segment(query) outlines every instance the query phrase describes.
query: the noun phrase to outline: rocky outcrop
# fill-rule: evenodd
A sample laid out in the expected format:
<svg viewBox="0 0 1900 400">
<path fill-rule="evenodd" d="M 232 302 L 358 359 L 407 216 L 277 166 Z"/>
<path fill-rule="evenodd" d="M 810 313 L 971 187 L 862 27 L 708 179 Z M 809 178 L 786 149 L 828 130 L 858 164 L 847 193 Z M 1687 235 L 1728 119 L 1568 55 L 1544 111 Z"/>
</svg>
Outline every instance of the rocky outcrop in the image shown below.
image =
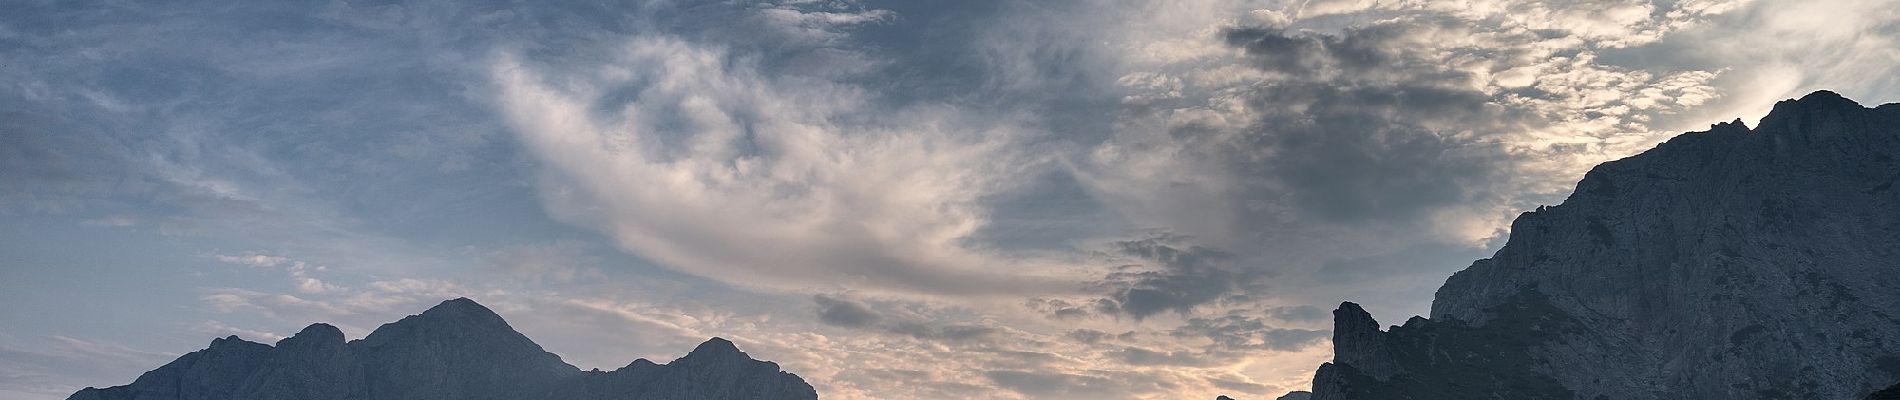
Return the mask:
<svg viewBox="0 0 1900 400">
<path fill-rule="evenodd" d="M 1416 318 L 1384 331 L 1365 312 L 1349 302 L 1336 311 L 1335 359 L 1316 372 L 1314 399 L 1486 399 L 1574 398 L 1585 399 L 1860 399 L 1900 379 L 1900 259 L 1900 131 L 1900 103 L 1869 109 L 1831 92 L 1817 92 L 1796 100 L 1783 101 L 1753 130 L 1736 121 L 1679 136 L 1642 154 L 1594 167 L 1564 203 L 1523 214 L 1513 224 L 1510 239 L 1498 253 L 1452 276 L 1437 292 L 1430 319 Z"/>
<path fill-rule="evenodd" d="M 1312 395 L 1310 392 L 1304 391 L 1292 391 L 1275 399 L 1278 400 L 1310 400 Z"/>
<path fill-rule="evenodd" d="M 726 339 L 712 338 L 687 355 L 668 364 L 656 364 L 642 359 L 613 372 L 581 371 L 519 333 L 489 309 L 467 299 L 453 299 L 421 313 L 383 326 L 361 340 L 345 342 L 342 332 L 328 324 L 315 324 L 273 346 L 245 341 L 234 336 L 215 340 L 209 348 L 194 352 L 141 376 L 130 385 L 80 390 L 68 400 L 407 400 L 493 399 L 498 400 L 559 399 L 636 400 L 659 399 L 817 399 L 815 391 L 807 382 L 769 362 L 753 360 Z"/>
</svg>

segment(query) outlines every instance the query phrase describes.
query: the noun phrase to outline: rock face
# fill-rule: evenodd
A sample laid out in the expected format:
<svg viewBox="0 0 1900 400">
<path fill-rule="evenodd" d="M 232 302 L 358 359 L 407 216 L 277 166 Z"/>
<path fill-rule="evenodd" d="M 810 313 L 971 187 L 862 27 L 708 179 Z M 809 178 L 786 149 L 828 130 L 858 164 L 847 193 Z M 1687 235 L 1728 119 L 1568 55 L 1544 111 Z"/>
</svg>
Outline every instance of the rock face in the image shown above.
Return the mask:
<svg viewBox="0 0 1900 400">
<path fill-rule="evenodd" d="M 1510 239 L 1498 253 L 1452 276 L 1436 293 L 1430 319 L 1416 317 L 1387 331 L 1356 305 L 1346 302 L 1335 313 L 1335 359 L 1316 372 L 1313 399 L 1861 399 L 1900 380 L 1900 187 L 1900 103 L 1869 109 L 1829 91 L 1779 103 L 1755 130 L 1737 121 L 1677 137 L 1640 155 L 1600 165 L 1588 173 L 1564 203 L 1523 214 L 1514 222 Z"/>
<path fill-rule="evenodd" d="M 685 356 L 665 365 L 641 359 L 612 372 L 581 371 L 512 329 L 499 315 L 466 298 L 446 301 L 422 313 L 382 326 L 363 339 L 345 342 L 342 332 L 328 324 L 315 324 L 273 346 L 245 341 L 234 336 L 215 340 L 207 349 L 187 354 L 138 378 L 132 384 L 101 389 L 86 388 L 70 396 L 69 400 L 459 400 L 593 399 L 598 400 L 696 399 L 762 400 L 773 399 L 817 399 L 816 391 L 798 376 L 781 370 L 777 364 L 752 359 L 725 339 L 713 338 Z"/>
</svg>

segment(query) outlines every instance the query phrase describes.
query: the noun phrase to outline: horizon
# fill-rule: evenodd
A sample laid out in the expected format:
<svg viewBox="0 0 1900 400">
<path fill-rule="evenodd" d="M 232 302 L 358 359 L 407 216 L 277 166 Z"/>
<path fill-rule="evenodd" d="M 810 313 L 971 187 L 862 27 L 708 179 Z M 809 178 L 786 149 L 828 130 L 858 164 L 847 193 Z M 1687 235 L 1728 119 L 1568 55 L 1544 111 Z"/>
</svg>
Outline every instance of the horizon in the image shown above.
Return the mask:
<svg viewBox="0 0 1900 400">
<path fill-rule="evenodd" d="M 1869 107 L 1900 102 L 1900 8 L 1879 0 L 1771 1 L 1372 2 L 1368 1 L 1115 2 L 790 0 L 749 2 L 658 1 L 624 5 L 433 2 L 102 4 L 30 1 L 0 22 L 0 136 L 0 303 L 0 399 L 62 399 L 81 388 L 114 386 L 228 335 L 270 345 L 317 322 L 334 326 L 349 340 L 453 298 L 477 302 L 577 369 L 615 370 L 637 359 L 672 360 L 717 337 L 807 380 L 823 398 L 1272 398 L 1309 387 L 1316 367 L 1332 359 L 1332 309 L 1350 301 L 1387 324 L 1430 312 L 1434 294 L 1449 276 L 1498 251 L 1518 214 L 1561 203 L 1592 166 L 1638 154 L 1678 135 L 1737 120 L 1755 128 L 1777 103 L 1825 90 Z"/>
</svg>

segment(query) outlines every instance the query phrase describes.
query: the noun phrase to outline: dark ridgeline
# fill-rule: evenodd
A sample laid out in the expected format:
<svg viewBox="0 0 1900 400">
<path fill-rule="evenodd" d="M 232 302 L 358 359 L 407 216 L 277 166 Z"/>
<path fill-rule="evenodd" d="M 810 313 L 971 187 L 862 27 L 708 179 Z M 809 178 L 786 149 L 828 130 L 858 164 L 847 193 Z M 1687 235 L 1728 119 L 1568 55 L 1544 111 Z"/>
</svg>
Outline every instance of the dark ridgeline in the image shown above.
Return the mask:
<svg viewBox="0 0 1900 400">
<path fill-rule="evenodd" d="M 426 311 L 382 326 L 364 339 L 346 342 L 337 327 L 317 323 L 273 346 L 246 341 L 233 336 L 214 340 L 207 349 L 190 353 L 143 375 L 130 385 L 102 389 L 86 388 L 70 396 L 69 400 L 526 400 L 540 399 L 583 400 L 724 399 L 736 400 L 817 399 L 815 390 L 798 376 L 781 370 L 776 363 L 753 360 L 725 339 L 713 338 L 670 364 L 657 364 L 641 359 L 614 371 L 581 371 L 514 330 L 500 316 L 473 301 L 463 298 L 446 301 Z"/>
<path fill-rule="evenodd" d="M 1900 397 L 1900 389 L 1878 390 L 1900 382 L 1900 187 L 1900 103 L 1868 108 L 1824 90 L 1780 104 L 1752 131 L 1739 121 L 1676 137 L 1642 154 L 1596 166 L 1563 204 L 1525 213 L 1514 222 L 1508 243 L 1494 255 L 1454 275 L 1437 292 L 1430 319 L 1415 317 L 1386 331 L 1356 304 L 1346 303 L 1335 311 L 1334 362 L 1322 365 L 1315 375 L 1313 399 L 1847 399 Z"/>
</svg>

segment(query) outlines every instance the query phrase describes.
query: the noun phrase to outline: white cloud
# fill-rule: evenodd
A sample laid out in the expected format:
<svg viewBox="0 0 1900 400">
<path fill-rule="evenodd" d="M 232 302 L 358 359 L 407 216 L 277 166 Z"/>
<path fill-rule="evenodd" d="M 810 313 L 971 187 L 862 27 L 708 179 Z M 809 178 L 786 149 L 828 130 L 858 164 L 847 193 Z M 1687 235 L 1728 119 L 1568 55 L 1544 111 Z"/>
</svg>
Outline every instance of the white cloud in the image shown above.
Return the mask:
<svg viewBox="0 0 1900 400">
<path fill-rule="evenodd" d="M 960 13 L 899 15 L 846 1 L 795 1 L 678 7 L 670 1 L 641 5 L 680 16 L 653 25 L 653 15 L 571 16 L 551 9 L 474 13 L 453 6 L 330 7 L 328 19 L 351 32 L 251 41 L 188 35 L 167 44 L 90 38 L 153 37 L 202 24 L 215 36 L 234 28 L 188 17 L 56 35 L 0 25 L 0 37 L 34 42 L 28 49 L 101 49 L 23 58 L 32 68 L 0 73 L 28 105 L 69 100 L 76 108 L 32 108 L 0 129 L 55 134 L 5 136 L 0 164 L 44 167 L 1 169 L 0 217 L 9 212 L 91 213 L 82 224 L 154 229 L 273 252 L 216 254 L 210 260 L 266 271 L 262 280 L 203 290 L 195 301 L 223 315 L 198 329 L 265 339 L 317 320 L 337 323 L 352 335 L 451 297 L 474 296 L 577 364 L 612 368 L 638 356 L 668 359 L 708 336 L 724 336 L 811 379 L 827 398 L 1027 398 L 1045 395 L 1209 398 L 1220 392 L 1266 398 L 1303 385 L 1327 348 L 1307 345 L 1325 319 L 1260 321 L 1275 308 L 1361 298 L 1419 310 L 1438 280 L 1480 247 L 1528 203 L 1556 198 L 1592 163 L 1635 153 L 1681 130 L 1763 111 L 1775 100 L 1820 87 L 1883 102 L 1900 92 L 1896 13 L 1889 1 L 1318 1 L 1011 3 Z M 979 234 L 1009 218 L 1064 225 L 1070 216 L 1005 214 L 989 203 L 1053 169 L 1079 176 L 1078 201 L 1108 210 L 1084 216 L 1106 220 L 1024 259 L 995 253 Z M 1173 232 L 1239 255 L 1205 283 L 1172 284 L 1166 268 L 1084 252 L 1125 235 L 1123 227 Z M 1223 290 L 1139 320 L 1102 315 L 1049 319 L 1043 314 L 1094 307 L 1105 293 L 1080 290 L 1113 269 L 1129 285 Z M 628 266 L 558 229 L 514 229 L 518 210 L 479 202 L 528 185 L 527 165 L 547 213 L 599 232 L 630 255 L 729 286 Z M 1268 68 L 1227 36 L 1231 27 L 1285 29 L 1283 37 L 1367 39 L 1327 44 L 1393 61 L 1369 66 L 1320 51 L 1309 69 Z M 1367 107 L 1355 115 L 1307 90 L 1325 87 L 1464 93 L 1447 113 L 1412 113 L 1413 107 Z M 103 69 L 56 80 L 59 71 L 142 64 L 145 51 L 210 62 L 152 68 L 188 79 L 160 96 L 105 84 L 120 71 Z M 1328 115 L 1398 123 L 1417 130 L 1361 136 L 1344 129 L 1284 134 Z M 128 125 L 114 135 L 68 128 L 65 113 Z M 493 120 L 437 101 L 489 97 L 503 116 Z M 341 84 L 338 76 L 393 83 L 405 96 Z M 914 38 L 858 36 L 859 30 L 937 29 Z M 1388 212 L 1362 221 L 1314 211 L 1327 207 Z M 31 362 L 0 360 L 0 373 L 46 374 Z M 528 155 L 495 139 L 495 122 L 506 122 Z M 167 88 L 159 78 L 130 76 L 134 89 Z M 184 106 L 270 104 L 231 111 Z M 1295 168 L 1325 179 L 1284 181 Z M 850 293 L 815 305 L 811 293 Z M 200 101 L 228 93 L 256 93 L 229 101 Z M 427 78 L 371 71 L 426 71 Z"/>
<path fill-rule="evenodd" d="M 280 256 L 252 253 L 254 254 L 230 255 L 214 255 L 214 258 L 222 262 L 262 268 L 269 267 L 275 267 L 289 263 L 293 261 L 288 258 Z"/>
<path fill-rule="evenodd" d="M 1008 146 L 1023 134 L 1004 120 L 975 120 L 932 106 L 890 108 L 877 105 L 856 87 L 792 78 L 777 80 L 760 74 L 749 58 L 671 38 L 638 37 L 613 52 L 612 62 L 564 76 L 510 54 L 499 57 L 494 68 L 502 109 L 522 139 L 548 170 L 540 186 L 549 210 L 559 218 L 607 233 L 628 251 L 682 272 L 763 289 L 801 289 L 830 286 L 929 294 L 1003 293 L 1052 288 L 1031 262 L 994 258 L 967 247 L 962 241 L 986 223 L 979 199 L 1010 182 L 1019 156 Z"/>
</svg>

